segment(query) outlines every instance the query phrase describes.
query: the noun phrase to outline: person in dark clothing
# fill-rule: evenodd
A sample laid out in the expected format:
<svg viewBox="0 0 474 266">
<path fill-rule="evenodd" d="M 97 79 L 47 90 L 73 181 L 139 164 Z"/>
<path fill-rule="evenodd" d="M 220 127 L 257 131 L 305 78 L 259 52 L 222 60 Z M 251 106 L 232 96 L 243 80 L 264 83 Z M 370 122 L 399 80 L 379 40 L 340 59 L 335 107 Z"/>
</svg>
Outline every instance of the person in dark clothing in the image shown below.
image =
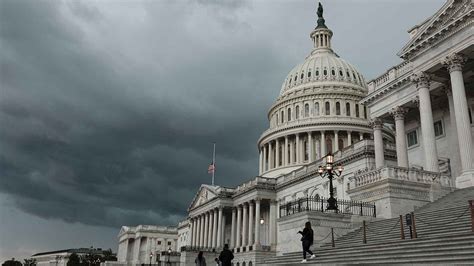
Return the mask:
<svg viewBox="0 0 474 266">
<path fill-rule="evenodd" d="M 313 243 L 313 237 L 314 233 L 311 227 L 311 225 L 309 221 L 305 223 L 305 228 L 297 233 L 302 234 L 302 239 L 301 237 L 303 252 L 303 258 L 302 263 L 306 262 L 306 253 L 308 253 L 311 255 L 310 259 L 312 259 L 316 257 L 310 249 L 310 247 Z"/>
<path fill-rule="evenodd" d="M 195 262 L 196 266 L 206 266 L 206 261 L 203 255 L 203 253 L 201 250 L 198 254 L 198 256 L 195 260 Z"/>
<path fill-rule="evenodd" d="M 222 252 L 220 253 L 219 260 L 220 261 L 222 266 L 231 266 L 231 263 L 234 257 L 233 253 L 229 249 L 229 248 L 228 244 L 225 244 Z"/>
</svg>

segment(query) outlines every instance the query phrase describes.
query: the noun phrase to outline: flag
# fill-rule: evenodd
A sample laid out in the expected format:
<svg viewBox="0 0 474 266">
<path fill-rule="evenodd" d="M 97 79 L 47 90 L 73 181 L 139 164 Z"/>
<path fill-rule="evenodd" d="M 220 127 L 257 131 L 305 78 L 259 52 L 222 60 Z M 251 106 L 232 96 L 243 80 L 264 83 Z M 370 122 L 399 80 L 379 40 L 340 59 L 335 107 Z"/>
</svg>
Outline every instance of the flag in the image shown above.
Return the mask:
<svg viewBox="0 0 474 266">
<path fill-rule="evenodd" d="M 208 172 L 209 174 L 214 173 L 215 169 L 215 166 L 213 162 L 212 161 L 208 168 Z"/>
</svg>

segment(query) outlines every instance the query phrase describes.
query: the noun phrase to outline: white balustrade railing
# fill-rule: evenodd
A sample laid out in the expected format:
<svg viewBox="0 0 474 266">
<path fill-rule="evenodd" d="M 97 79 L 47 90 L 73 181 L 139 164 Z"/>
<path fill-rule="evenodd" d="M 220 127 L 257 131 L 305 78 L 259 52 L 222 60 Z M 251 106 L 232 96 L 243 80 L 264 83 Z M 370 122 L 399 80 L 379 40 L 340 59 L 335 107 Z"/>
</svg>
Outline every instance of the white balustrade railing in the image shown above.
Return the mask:
<svg viewBox="0 0 474 266">
<path fill-rule="evenodd" d="M 370 93 L 379 89 L 390 82 L 402 76 L 408 72 L 412 70 L 413 66 L 412 65 L 409 61 L 404 61 L 398 65 L 394 67 L 393 67 L 386 72 L 380 76 L 368 82 L 369 93 Z"/>
<path fill-rule="evenodd" d="M 353 179 L 354 179 L 355 187 L 360 187 L 375 183 L 382 180 L 388 179 L 392 179 L 422 183 L 431 184 L 438 184 L 449 187 L 450 185 L 450 178 L 447 176 L 440 173 L 427 171 L 411 168 L 406 168 L 391 166 L 385 166 L 385 167 L 378 169 L 365 172 L 356 172 Z"/>
</svg>

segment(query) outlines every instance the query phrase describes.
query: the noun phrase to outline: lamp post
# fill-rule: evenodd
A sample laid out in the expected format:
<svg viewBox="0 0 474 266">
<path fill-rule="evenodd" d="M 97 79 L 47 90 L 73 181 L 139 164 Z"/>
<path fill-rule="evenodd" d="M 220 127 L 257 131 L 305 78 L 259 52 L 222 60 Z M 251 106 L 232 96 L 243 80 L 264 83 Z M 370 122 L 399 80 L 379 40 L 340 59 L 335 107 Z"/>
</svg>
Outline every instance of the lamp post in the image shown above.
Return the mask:
<svg viewBox="0 0 474 266">
<path fill-rule="evenodd" d="M 150 258 L 149 266 L 150 265 L 151 266 L 152 262 L 153 252 L 151 252 L 149 256 Z"/>
<path fill-rule="evenodd" d="M 337 201 L 334 197 L 334 193 L 333 182 L 334 176 L 335 176 L 339 177 L 342 173 L 343 169 L 343 165 L 338 165 L 335 170 L 334 167 L 334 157 L 330 152 L 326 157 L 326 165 L 324 166 L 319 166 L 318 171 L 319 175 L 324 178 L 325 177 L 329 178 L 330 184 L 330 196 L 328 200 L 327 201 L 328 203 L 327 210 L 333 210 L 338 211 Z"/>
<path fill-rule="evenodd" d="M 170 259 L 171 253 L 171 247 L 169 247 L 168 250 L 168 264 L 171 265 Z"/>
</svg>

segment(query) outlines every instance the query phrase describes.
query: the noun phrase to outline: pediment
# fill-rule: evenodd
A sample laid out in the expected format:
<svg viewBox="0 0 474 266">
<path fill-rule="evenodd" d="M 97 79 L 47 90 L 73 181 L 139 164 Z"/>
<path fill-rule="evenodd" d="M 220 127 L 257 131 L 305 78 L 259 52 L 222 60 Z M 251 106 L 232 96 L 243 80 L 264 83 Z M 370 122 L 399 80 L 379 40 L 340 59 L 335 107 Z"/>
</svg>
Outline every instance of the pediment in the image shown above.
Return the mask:
<svg viewBox="0 0 474 266">
<path fill-rule="evenodd" d="M 427 44 L 433 42 L 449 33 L 449 29 L 460 21 L 473 15 L 473 5 L 472 0 L 448 0 L 433 16 L 428 19 L 421 25 L 417 27 L 417 32 L 403 48 L 398 54 L 401 57 L 407 59 L 411 53 L 417 50 Z"/>
<path fill-rule="evenodd" d="M 216 188 L 215 186 L 206 185 L 202 185 L 198 191 L 193 199 L 189 208 L 187 209 L 189 210 L 193 209 L 204 204 L 209 201 L 217 197 Z"/>
</svg>

